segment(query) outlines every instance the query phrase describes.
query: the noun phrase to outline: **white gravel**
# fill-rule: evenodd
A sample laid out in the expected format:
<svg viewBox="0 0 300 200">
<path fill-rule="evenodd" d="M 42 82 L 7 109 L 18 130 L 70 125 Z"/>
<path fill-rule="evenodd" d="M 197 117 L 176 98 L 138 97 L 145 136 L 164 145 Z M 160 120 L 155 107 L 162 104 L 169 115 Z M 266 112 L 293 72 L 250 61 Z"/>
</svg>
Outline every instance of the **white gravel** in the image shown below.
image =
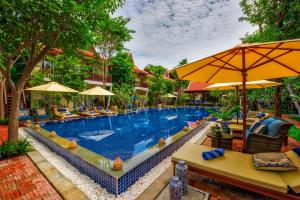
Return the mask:
<svg viewBox="0 0 300 200">
<path fill-rule="evenodd" d="M 136 182 L 125 192 L 116 197 L 108 192 L 98 184 L 84 174 L 83 174 L 64 159 L 56 154 L 50 150 L 44 145 L 31 136 L 25 131 L 21 127 L 19 130 L 21 136 L 28 137 L 28 140 L 32 143 L 33 147 L 37 150 L 58 170 L 75 185 L 89 198 L 92 200 L 132 200 L 136 199 L 139 195 L 149 187 L 151 183 L 161 175 L 167 168 L 171 166 L 171 158 L 169 157 L 160 162 L 158 165 L 153 168 Z M 207 129 L 206 127 L 193 137 L 190 141 L 194 141 L 203 135 Z"/>
</svg>

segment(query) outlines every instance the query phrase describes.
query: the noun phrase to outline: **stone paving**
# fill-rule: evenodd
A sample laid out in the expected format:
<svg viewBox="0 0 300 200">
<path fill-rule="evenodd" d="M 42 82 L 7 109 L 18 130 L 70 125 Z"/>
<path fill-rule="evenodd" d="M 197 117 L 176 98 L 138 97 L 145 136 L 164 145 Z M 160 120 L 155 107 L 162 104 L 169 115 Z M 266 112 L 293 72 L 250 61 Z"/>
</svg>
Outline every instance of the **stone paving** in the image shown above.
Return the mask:
<svg viewBox="0 0 300 200">
<path fill-rule="evenodd" d="M 46 179 L 32 162 L 28 156 L 24 155 L 0 161 L 0 200 L 9 200 L 13 199 L 18 200 L 35 200 L 39 199 L 50 200 L 61 200 L 62 198 Z"/>
</svg>

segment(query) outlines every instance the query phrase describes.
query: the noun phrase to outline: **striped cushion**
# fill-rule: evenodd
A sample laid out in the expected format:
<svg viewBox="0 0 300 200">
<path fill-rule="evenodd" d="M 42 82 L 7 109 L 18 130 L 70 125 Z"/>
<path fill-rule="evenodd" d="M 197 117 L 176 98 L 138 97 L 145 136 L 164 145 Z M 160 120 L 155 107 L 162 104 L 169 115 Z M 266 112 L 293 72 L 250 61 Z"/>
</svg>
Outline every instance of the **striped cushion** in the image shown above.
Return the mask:
<svg viewBox="0 0 300 200">
<path fill-rule="evenodd" d="M 224 155 L 225 152 L 223 148 L 218 148 L 210 151 L 202 152 L 202 156 L 204 160 L 208 160 L 219 157 Z"/>
</svg>

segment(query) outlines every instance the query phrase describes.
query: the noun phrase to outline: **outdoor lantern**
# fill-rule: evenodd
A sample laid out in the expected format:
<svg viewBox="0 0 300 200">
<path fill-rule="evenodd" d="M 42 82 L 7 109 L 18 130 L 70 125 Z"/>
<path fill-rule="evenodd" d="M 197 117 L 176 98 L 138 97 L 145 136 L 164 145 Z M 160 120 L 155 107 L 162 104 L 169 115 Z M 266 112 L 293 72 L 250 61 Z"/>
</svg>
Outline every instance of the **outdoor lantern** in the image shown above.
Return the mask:
<svg viewBox="0 0 300 200">
<path fill-rule="evenodd" d="M 34 125 L 34 129 L 35 131 L 39 131 L 41 127 L 39 126 L 41 125 L 38 124 Z"/>
<path fill-rule="evenodd" d="M 122 170 L 123 168 L 123 162 L 121 158 L 119 157 L 117 157 L 114 162 L 113 165 L 113 170 Z"/>
<path fill-rule="evenodd" d="M 76 141 L 75 140 L 71 140 L 73 141 L 70 141 L 69 145 L 69 149 L 74 149 L 78 147 L 76 146 L 78 146 Z"/>
<path fill-rule="evenodd" d="M 26 120 L 26 122 L 24 124 L 25 126 L 30 127 L 32 124 L 31 120 Z"/>
<path fill-rule="evenodd" d="M 159 146 L 165 146 L 166 143 L 164 138 L 160 138 L 159 142 Z"/>
<path fill-rule="evenodd" d="M 57 135 L 55 131 L 51 131 L 49 135 L 49 138 L 55 138 Z"/>
</svg>

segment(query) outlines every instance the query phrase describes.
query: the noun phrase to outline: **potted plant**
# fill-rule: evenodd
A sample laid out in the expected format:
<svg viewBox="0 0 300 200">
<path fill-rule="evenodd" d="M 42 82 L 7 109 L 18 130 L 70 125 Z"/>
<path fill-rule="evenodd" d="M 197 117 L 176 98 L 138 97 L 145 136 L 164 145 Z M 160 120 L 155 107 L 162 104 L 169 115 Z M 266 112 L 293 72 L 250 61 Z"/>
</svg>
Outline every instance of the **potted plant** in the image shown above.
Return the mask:
<svg viewBox="0 0 300 200">
<path fill-rule="evenodd" d="M 217 123 L 216 126 L 212 126 L 211 129 L 212 133 L 217 137 L 221 138 L 222 136 L 222 129 L 221 128 Z"/>
<path fill-rule="evenodd" d="M 208 112 L 214 117 L 216 117 L 222 120 L 221 122 L 221 126 L 222 132 L 227 133 L 231 132 L 230 131 L 229 126 L 229 122 L 232 117 L 237 113 L 240 111 L 240 107 L 238 106 L 231 108 L 227 106 L 225 107 L 220 108 L 220 110 L 212 109 L 207 109 Z"/>
</svg>

